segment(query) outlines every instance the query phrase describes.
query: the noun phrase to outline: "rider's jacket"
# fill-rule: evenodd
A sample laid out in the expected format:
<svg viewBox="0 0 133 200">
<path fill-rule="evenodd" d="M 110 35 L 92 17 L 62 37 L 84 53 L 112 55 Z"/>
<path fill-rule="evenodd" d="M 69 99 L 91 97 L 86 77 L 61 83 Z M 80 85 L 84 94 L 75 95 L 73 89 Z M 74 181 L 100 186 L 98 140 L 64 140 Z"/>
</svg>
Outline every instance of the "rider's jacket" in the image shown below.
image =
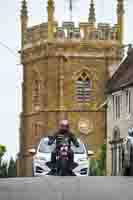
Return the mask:
<svg viewBox="0 0 133 200">
<path fill-rule="evenodd" d="M 63 138 L 67 138 L 68 140 L 69 145 L 71 145 L 71 141 L 76 147 L 79 147 L 79 143 L 77 139 L 73 133 L 69 132 L 68 132 L 64 134 L 59 131 L 58 131 L 53 135 L 55 136 L 50 137 L 49 140 L 48 145 L 52 145 L 54 142 L 55 140 L 56 144 L 56 148 L 58 149 L 58 148 L 63 140 L 65 139 Z"/>
</svg>

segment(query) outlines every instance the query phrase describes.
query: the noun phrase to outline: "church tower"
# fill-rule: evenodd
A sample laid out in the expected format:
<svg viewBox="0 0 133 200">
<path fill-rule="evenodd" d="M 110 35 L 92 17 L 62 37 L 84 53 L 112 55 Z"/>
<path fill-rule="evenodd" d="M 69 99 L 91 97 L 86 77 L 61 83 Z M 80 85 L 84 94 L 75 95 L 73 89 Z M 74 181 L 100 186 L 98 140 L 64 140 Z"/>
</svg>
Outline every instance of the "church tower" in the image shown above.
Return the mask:
<svg viewBox="0 0 133 200">
<path fill-rule="evenodd" d="M 57 128 L 60 119 L 68 119 L 72 130 L 77 136 L 81 138 L 88 148 L 94 151 L 96 156 L 100 145 L 103 143 L 106 137 L 106 117 L 105 108 L 100 107 L 106 101 L 105 92 L 105 88 L 106 82 L 111 75 L 110 70 L 110 66 L 116 67 L 122 58 L 121 47 L 123 40 L 123 0 L 118 0 L 117 8 L 118 20 L 114 27 L 107 23 L 96 23 L 95 4 L 94 0 L 91 0 L 88 9 L 88 20 L 84 22 L 79 22 L 79 27 L 75 26 L 74 21 L 63 21 L 61 26 L 56 22 L 54 14 L 55 7 L 54 0 L 48 0 L 47 3 L 48 21 L 31 27 L 28 26 L 28 13 L 26 0 L 22 0 L 21 19 L 21 32 L 22 36 L 21 55 L 21 62 L 23 66 L 23 75 L 22 92 L 23 100 L 21 117 L 20 138 L 20 150 L 18 159 L 19 173 L 20 176 L 32 176 L 32 157 L 28 150 L 32 148 L 36 148 L 41 138 L 48 135 L 52 135 Z"/>
</svg>

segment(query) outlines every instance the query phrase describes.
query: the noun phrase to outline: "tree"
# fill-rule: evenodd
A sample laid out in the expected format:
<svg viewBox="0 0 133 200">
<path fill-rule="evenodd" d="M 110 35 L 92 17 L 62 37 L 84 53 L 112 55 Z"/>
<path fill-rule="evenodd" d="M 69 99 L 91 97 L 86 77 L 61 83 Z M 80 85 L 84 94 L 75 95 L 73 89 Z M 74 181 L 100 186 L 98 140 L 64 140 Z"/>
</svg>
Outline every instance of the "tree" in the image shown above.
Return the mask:
<svg viewBox="0 0 133 200">
<path fill-rule="evenodd" d="M 6 147 L 4 145 L 0 144 L 0 160 L 1 162 L 2 158 L 6 151 Z"/>
<path fill-rule="evenodd" d="M 5 146 L 0 144 L 0 177 L 2 178 L 7 177 L 7 163 L 5 162 L 2 163 L 2 158 L 4 155 L 6 151 L 6 147 Z"/>
<path fill-rule="evenodd" d="M 16 170 L 16 161 L 13 160 L 15 159 L 11 158 L 9 163 L 8 172 L 8 177 L 16 177 L 16 173 L 17 175 Z"/>
</svg>

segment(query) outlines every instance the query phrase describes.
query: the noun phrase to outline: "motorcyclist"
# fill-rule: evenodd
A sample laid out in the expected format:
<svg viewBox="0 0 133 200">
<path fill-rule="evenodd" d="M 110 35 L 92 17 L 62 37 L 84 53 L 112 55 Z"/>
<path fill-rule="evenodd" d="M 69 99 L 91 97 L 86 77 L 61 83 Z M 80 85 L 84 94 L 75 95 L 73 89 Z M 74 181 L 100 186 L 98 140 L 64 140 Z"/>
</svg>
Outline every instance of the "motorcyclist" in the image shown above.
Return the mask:
<svg viewBox="0 0 133 200">
<path fill-rule="evenodd" d="M 69 144 L 70 145 L 71 145 L 71 141 L 76 147 L 79 147 L 79 143 L 74 134 L 72 133 L 71 133 L 68 120 L 61 120 L 59 124 L 59 129 L 54 135 L 54 136 L 49 139 L 48 145 L 52 145 L 54 142 L 55 140 L 56 142 L 56 148 L 54 150 L 51 154 L 51 162 L 53 165 L 54 166 L 56 162 L 56 156 L 60 147 L 61 141 L 62 143 L 63 138 L 68 138 Z M 74 151 L 73 153 L 72 149 L 70 149 L 69 154 L 70 165 L 72 162 L 73 164 L 74 156 Z"/>
<path fill-rule="evenodd" d="M 133 128 L 129 128 L 128 131 L 128 135 L 129 137 L 133 137 Z"/>
<path fill-rule="evenodd" d="M 131 170 L 132 166 L 131 168 L 131 160 L 133 160 L 133 157 L 131 149 L 130 149 L 128 144 L 131 143 L 129 144 L 133 143 L 133 128 L 129 128 L 128 130 L 128 134 L 126 138 L 123 140 L 122 153 L 122 161 L 123 171 L 124 169 L 123 174 L 125 176 L 130 176 L 131 172 L 132 174 Z"/>
</svg>

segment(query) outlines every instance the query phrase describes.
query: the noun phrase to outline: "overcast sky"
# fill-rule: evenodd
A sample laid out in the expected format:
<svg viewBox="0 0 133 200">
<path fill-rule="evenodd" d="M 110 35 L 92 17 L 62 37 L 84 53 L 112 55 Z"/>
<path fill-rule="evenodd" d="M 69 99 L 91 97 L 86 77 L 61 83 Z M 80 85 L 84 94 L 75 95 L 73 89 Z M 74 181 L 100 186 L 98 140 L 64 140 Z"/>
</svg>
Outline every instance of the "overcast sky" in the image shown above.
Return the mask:
<svg viewBox="0 0 133 200">
<path fill-rule="evenodd" d="M 17 65 L 20 63 L 19 56 L 17 52 L 20 48 L 20 22 L 19 18 L 20 12 L 21 0 L 2 0 L 0 6 L 0 143 L 6 145 L 8 152 L 8 156 L 13 155 L 13 156 L 18 152 L 19 148 L 19 115 L 21 111 L 21 90 L 22 70 L 22 66 Z M 97 22 L 105 22 L 115 24 L 116 22 L 116 0 L 94 0 L 96 5 L 96 14 Z M 46 6 L 46 0 L 28 0 L 29 20 L 29 26 L 34 25 L 46 21 L 47 17 Z M 125 0 L 125 36 L 124 43 L 133 43 L 133 28 L 132 23 L 133 13 L 133 0 Z M 84 21 L 87 20 L 88 16 L 89 0 L 73 0 L 75 3 L 73 13 L 73 18 L 76 22 L 80 20 Z M 68 4 L 68 0 L 55 0 L 56 4 L 55 18 L 61 21 L 69 19 Z M 1 45 L 1 41 L 3 43 L 12 49 L 12 51 L 8 49 Z"/>
</svg>

